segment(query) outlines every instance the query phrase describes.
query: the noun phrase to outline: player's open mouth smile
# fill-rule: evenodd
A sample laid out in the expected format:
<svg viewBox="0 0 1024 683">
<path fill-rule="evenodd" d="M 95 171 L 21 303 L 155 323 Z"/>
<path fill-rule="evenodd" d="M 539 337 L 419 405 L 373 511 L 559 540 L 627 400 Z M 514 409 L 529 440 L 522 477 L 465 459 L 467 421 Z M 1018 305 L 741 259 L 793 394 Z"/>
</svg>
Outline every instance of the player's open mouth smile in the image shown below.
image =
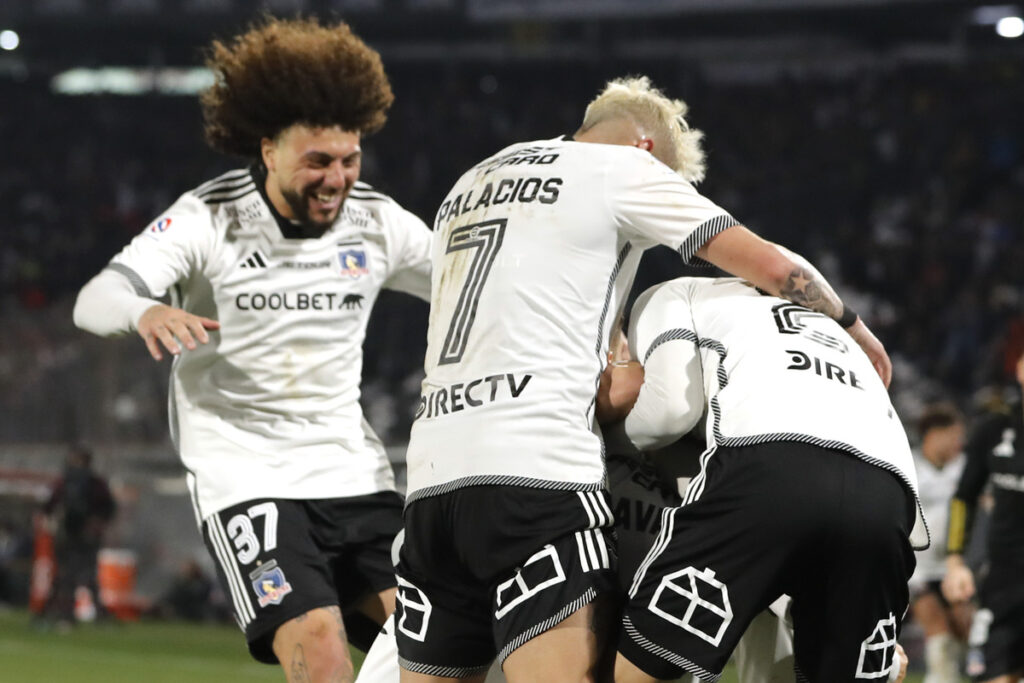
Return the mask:
<svg viewBox="0 0 1024 683">
<path fill-rule="evenodd" d="M 310 199 L 311 207 L 314 211 L 324 213 L 334 212 L 340 207 L 343 197 L 341 193 L 329 193 L 317 192 L 311 194 Z"/>
</svg>

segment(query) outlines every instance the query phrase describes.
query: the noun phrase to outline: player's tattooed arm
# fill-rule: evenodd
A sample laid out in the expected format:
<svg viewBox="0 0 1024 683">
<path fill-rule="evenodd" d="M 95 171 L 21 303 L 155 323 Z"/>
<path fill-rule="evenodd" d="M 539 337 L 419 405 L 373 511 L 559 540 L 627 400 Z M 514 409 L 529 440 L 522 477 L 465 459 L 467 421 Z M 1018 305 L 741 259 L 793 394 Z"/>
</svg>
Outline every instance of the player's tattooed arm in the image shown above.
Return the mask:
<svg viewBox="0 0 1024 683">
<path fill-rule="evenodd" d="M 805 264 L 796 264 L 780 290 L 782 297 L 807 308 L 817 311 L 837 320 L 841 317 L 843 310 L 843 305 L 839 297 L 817 271 Z"/>
<path fill-rule="evenodd" d="M 842 301 L 825 279 L 806 259 L 777 244 L 765 240 L 741 225 L 735 225 L 710 238 L 697 252 L 697 256 L 717 266 L 731 275 L 745 279 L 760 289 L 774 296 L 782 297 L 838 320 L 844 311 Z"/>
<path fill-rule="evenodd" d="M 845 308 L 839 296 L 820 273 L 805 259 L 783 247 L 763 239 L 741 225 L 735 225 L 712 236 L 697 252 L 697 256 L 775 296 L 783 297 L 839 321 L 868 356 L 884 384 L 888 386 L 892 376 L 892 364 L 883 345 L 857 316 Z"/>
<path fill-rule="evenodd" d="M 842 300 L 821 274 L 805 259 L 779 245 L 774 245 L 779 252 L 790 259 L 792 263 L 789 275 L 780 289 L 780 296 L 810 309 L 824 314 L 838 321 L 866 354 L 886 387 L 890 384 L 892 377 L 892 363 L 883 345 L 859 317 L 844 306 Z"/>
</svg>

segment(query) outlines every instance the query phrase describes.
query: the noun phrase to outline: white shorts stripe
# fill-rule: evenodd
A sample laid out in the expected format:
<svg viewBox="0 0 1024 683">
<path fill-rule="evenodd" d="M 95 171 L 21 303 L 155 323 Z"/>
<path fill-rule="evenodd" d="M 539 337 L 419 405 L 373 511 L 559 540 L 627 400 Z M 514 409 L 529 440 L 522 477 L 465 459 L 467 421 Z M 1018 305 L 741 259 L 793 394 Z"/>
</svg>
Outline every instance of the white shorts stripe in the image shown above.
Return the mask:
<svg viewBox="0 0 1024 683">
<path fill-rule="evenodd" d="M 236 564 L 218 515 L 214 514 L 208 521 L 207 528 L 211 544 L 227 580 L 237 621 L 243 630 L 254 618 L 253 610 L 248 602 L 245 587 L 241 580 Z"/>
<path fill-rule="evenodd" d="M 588 517 L 590 526 L 591 528 L 597 525 L 597 523 L 594 512 L 592 509 L 586 492 L 578 491 L 577 494 L 580 499 Z"/>
<path fill-rule="evenodd" d="M 655 542 L 635 574 L 629 592 L 630 597 L 635 597 L 638 587 L 650 565 L 667 546 L 671 538 L 674 525 L 674 511 L 679 508 L 664 508 L 662 512 L 661 530 Z"/>
<path fill-rule="evenodd" d="M 597 569 L 600 565 L 596 549 L 595 549 L 592 530 L 584 531 L 584 539 L 587 549 L 592 569 Z"/>
<path fill-rule="evenodd" d="M 584 572 L 587 572 L 591 569 L 588 563 L 586 550 L 585 550 L 582 536 L 584 532 L 576 532 L 574 535 L 577 544 L 581 566 Z"/>
<path fill-rule="evenodd" d="M 597 509 L 603 511 L 604 514 L 605 524 L 609 526 L 614 524 L 614 516 L 603 492 L 592 492 L 597 504 Z"/>
<path fill-rule="evenodd" d="M 599 530 L 594 530 L 595 539 L 601 558 L 601 568 L 606 569 L 610 569 L 610 561 L 609 554 L 603 533 Z"/>
<path fill-rule="evenodd" d="M 209 537 L 228 582 L 234 608 L 243 629 L 255 618 L 255 613 L 248 595 L 242 578 L 227 540 L 227 537 L 218 515 L 214 514 L 208 520 L 207 526 Z"/>
</svg>

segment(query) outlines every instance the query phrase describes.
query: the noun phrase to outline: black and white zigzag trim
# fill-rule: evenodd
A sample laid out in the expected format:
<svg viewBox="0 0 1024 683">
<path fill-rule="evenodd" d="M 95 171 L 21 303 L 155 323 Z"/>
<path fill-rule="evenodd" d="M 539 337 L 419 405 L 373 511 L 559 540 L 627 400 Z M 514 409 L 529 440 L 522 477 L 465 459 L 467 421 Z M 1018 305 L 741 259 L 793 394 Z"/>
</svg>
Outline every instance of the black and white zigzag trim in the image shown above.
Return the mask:
<svg viewBox="0 0 1024 683">
<path fill-rule="evenodd" d="M 561 608 L 557 613 L 541 623 L 537 624 L 523 632 L 510 641 L 498 654 L 497 660 L 501 665 L 509 655 L 516 649 L 532 638 L 545 632 L 565 619 L 581 608 L 593 601 L 597 594 L 595 589 L 591 586 L 585 593 L 575 600 Z"/>
<path fill-rule="evenodd" d="M 138 273 L 126 265 L 118 263 L 109 263 L 107 268 L 123 275 L 127 278 L 138 296 L 153 299 L 155 298 L 148 286 Z"/>
<path fill-rule="evenodd" d="M 417 500 L 449 493 L 456 490 L 473 486 L 517 486 L 550 490 L 567 491 L 598 491 L 603 489 L 603 482 L 586 483 L 554 481 L 509 475 L 474 475 L 453 480 L 446 483 L 417 490 L 407 495 L 406 500 L 406 506 Z"/>
<path fill-rule="evenodd" d="M 623 617 L 623 624 L 627 633 L 633 641 L 643 649 L 664 660 L 705 681 L 717 682 L 722 675 L 712 673 L 691 661 L 658 645 L 646 639 L 636 628 L 628 617 Z"/>
<path fill-rule="evenodd" d="M 684 340 L 699 344 L 698 336 L 691 330 L 680 328 L 676 328 L 662 333 L 655 338 L 648 349 L 643 360 L 643 364 L 646 365 L 653 351 L 666 342 L 676 340 Z"/>
<path fill-rule="evenodd" d="M 626 258 L 633 248 L 631 242 L 626 242 L 618 254 L 616 262 L 610 275 L 606 289 L 602 311 L 600 315 L 598 329 L 598 337 L 595 350 L 599 358 L 602 370 L 605 364 L 605 360 L 602 356 L 602 351 L 604 339 L 604 325 L 614 289 L 614 284 L 624 262 Z"/>
<path fill-rule="evenodd" d="M 607 362 L 602 351 L 606 337 L 604 326 L 614 289 L 614 285 L 623 264 L 626 258 L 632 249 L 632 243 L 626 242 L 618 254 L 617 259 L 608 280 L 604 302 L 599 320 L 595 351 L 598 362 L 598 371 L 594 381 L 595 393 L 585 413 L 589 423 L 589 420 L 596 403 L 596 395 L 602 373 Z M 602 439 L 602 449 L 604 448 Z M 602 451 L 602 460 L 604 455 Z"/>
<path fill-rule="evenodd" d="M 490 667 L 490 663 L 476 667 L 448 667 L 423 664 L 411 661 L 399 656 L 398 658 L 401 668 L 411 672 L 440 677 L 457 678 L 467 678 L 481 674 L 486 672 Z"/>
<path fill-rule="evenodd" d="M 683 258 L 684 263 L 694 266 L 709 267 L 713 265 L 696 256 L 696 252 L 714 236 L 723 231 L 740 223 L 728 214 L 722 214 L 706 221 L 696 228 L 677 250 Z"/>
</svg>

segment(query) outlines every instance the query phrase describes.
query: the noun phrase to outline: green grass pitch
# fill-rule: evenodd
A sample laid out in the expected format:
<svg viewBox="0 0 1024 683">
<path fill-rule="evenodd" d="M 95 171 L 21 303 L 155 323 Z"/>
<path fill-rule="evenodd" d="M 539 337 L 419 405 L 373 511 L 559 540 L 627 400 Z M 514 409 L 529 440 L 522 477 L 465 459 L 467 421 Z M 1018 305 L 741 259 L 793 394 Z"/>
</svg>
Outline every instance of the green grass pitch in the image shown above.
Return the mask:
<svg viewBox="0 0 1024 683">
<path fill-rule="evenodd" d="M 120 683 L 134 682 L 157 683 L 237 683 L 263 681 L 284 681 L 284 676 L 279 667 L 260 664 L 250 659 L 239 629 L 224 625 L 197 625 L 181 622 L 104 623 L 81 625 L 65 634 L 35 628 L 24 611 L 0 612 L 0 681 L 15 683 Z M 720 683 L 737 683 L 734 671 L 728 667 Z M 921 683 L 921 675 L 910 674 L 906 683 Z M 352 651 L 357 668 L 363 658 L 360 652 Z"/>
</svg>

